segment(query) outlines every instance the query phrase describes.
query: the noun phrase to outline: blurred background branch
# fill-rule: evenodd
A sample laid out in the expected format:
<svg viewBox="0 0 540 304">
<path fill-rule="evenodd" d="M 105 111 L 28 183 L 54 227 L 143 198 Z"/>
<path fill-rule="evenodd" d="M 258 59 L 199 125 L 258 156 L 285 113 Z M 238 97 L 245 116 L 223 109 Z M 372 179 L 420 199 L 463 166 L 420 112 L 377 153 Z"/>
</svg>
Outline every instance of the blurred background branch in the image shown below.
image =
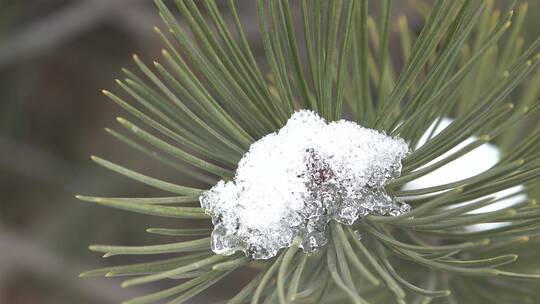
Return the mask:
<svg viewBox="0 0 540 304">
<path fill-rule="evenodd" d="M 20 233 L 13 232 L 2 227 L 0 230 L 0 248 L 2 248 L 0 255 L 0 287 L 4 288 L 10 284 L 9 280 L 15 272 L 23 271 L 27 271 L 30 275 L 52 281 L 73 293 L 75 293 L 86 299 L 90 299 L 99 303 L 118 303 L 129 297 L 133 297 L 145 291 L 134 289 L 126 289 L 118 290 L 108 279 L 88 280 L 78 280 L 73 278 L 73 273 L 77 273 L 92 267 L 87 265 L 81 265 L 76 262 L 69 261 L 52 252 L 49 252 L 37 242 L 31 238 L 22 236 Z"/>
<path fill-rule="evenodd" d="M 153 25 L 158 22 L 157 16 L 153 12 L 147 1 L 143 0 L 131 0 L 126 10 L 126 0 L 85 0 L 83 1 L 71 1 L 50 13 L 35 20 L 23 27 L 14 29 L 4 40 L 0 48 L 0 67 L 15 64 L 21 60 L 25 60 L 32 56 L 38 55 L 60 45 L 67 43 L 105 23 L 122 30 L 134 40 L 145 41 L 153 38 L 150 34 Z"/>
</svg>

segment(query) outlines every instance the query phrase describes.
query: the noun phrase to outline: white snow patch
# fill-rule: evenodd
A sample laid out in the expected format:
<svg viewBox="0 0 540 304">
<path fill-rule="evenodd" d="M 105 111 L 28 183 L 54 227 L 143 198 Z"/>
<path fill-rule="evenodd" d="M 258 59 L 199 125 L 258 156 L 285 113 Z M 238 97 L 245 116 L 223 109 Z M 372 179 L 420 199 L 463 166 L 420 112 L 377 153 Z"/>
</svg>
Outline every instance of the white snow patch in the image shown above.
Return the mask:
<svg viewBox="0 0 540 304">
<path fill-rule="evenodd" d="M 350 226 L 355 220 L 368 214 L 388 215 L 398 215 L 409 210 L 410 206 L 388 196 L 382 188 L 387 181 L 400 175 L 402 158 L 410 151 L 407 144 L 402 138 L 393 138 L 377 131 L 362 127 L 353 122 L 342 120 L 328 124 L 314 112 L 303 110 L 294 113 L 283 128 L 262 138 L 250 146 L 249 150 L 240 161 L 233 181 L 221 181 L 200 197 L 201 206 L 211 215 L 214 226 L 212 237 L 212 250 L 218 254 L 230 255 L 239 250 L 256 259 L 266 259 L 275 256 L 279 249 L 290 246 L 295 237 L 302 237 L 301 247 L 308 253 L 327 243 L 325 229 L 331 219 Z"/>
<path fill-rule="evenodd" d="M 496 165 L 501 160 L 501 152 L 499 148 L 492 144 L 486 143 L 457 159 L 428 174 L 408 183 L 403 188 L 407 190 L 425 188 L 454 182 L 469 178 L 484 172 Z M 487 197 L 493 197 L 501 200 L 468 213 L 475 214 L 496 211 L 506 208 L 521 202 L 527 199 L 526 194 L 516 194 L 522 191 L 524 186 L 520 185 L 486 196 Z M 431 162 L 426 166 L 445 158 L 461 149 L 467 145 L 477 140 L 477 137 L 473 136 L 463 142 Z M 497 228 L 505 225 L 505 223 L 484 223 L 464 227 L 470 231 L 480 231 Z M 443 117 L 433 134 L 433 136 L 437 135 L 452 123 L 453 119 Z M 434 122 L 423 135 L 419 141 L 416 148 L 417 149 L 426 143 L 430 134 L 435 126 Z"/>
</svg>

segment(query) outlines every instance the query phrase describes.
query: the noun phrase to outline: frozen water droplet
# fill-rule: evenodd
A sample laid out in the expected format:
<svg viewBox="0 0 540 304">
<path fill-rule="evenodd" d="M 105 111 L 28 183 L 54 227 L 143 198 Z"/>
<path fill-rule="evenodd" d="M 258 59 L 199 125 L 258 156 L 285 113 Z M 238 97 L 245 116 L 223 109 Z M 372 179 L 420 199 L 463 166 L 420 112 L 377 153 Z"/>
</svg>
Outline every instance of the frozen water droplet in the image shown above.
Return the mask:
<svg viewBox="0 0 540 304">
<path fill-rule="evenodd" d="M 232 233 L 228 232 L 225 226 L 221 224 L 214 225 L 214 229 L 211 238 L 211 247 L 214 252 L 218 254 L 227 255 L 231 255 L 237 250 L 242 249 L 238 245 L 237 240 Z"/>
<path fill-rule="evenodd" d="M 275 256 L 280 249 L 290 246 L 295 237 L 299 236 L 303 239 L 300 245 L 307 253 L 327 244 L 326 228 L 331 219 L 350 226 L 359 218 L 369 214 L 388 215 L 398 215 L 407 211 L 409 207 L 386 194 L 383 187 L 389 179 L 399 176 L 401 172 L 401 160 L 409 151 L 408 145 L 401 138 L 394 138 L 374 130 L 364 128 L 352 122 L 342 120 L 328 124 L 314 112 L 302 110 L 293 114 L 284 127 L 277 132 L 269 134 L 251 145 L 249 150 L 240 161 L 233 181 L 221 181 L 200 196 L 201 205 L 211 217 L 215 227 L 212 236 L 212 251 L 227 255 L 239 250 L 256 259 L 267 259 Z"/>
<path fill-rule="evenodd" d="M 354 232 L 356 239 L 360 240 L 362 239 L 362 235 L 360 231 L 361 230 L 356 229 L 358 230 L 354 230 Z"/>
</svg>

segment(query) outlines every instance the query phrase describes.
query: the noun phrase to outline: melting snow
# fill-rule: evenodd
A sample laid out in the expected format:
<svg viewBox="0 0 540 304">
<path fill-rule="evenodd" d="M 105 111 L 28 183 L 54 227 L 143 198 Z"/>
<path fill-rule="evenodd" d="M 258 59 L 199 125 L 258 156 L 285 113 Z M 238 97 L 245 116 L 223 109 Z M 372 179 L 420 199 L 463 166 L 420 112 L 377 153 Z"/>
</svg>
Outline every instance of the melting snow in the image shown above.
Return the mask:
<svg viewBox="0 0 540 304">
<path fill-rule="evenodd" d="M 327 243 L 325 229 L 331 219 L 350 226 L 356 220 L 369 214 L 388 215 L 398 215 L 409 210 L 409 206 L 387 195 L 383 188 L 387 181 L 400 175 L 402 158 L 408 153 L 409 147 L 403 139 L 390 137 L 375 130 L 362 127 L 353 122 L 344 120 L 328 123 L 313 112 L 304 110 L 294 113 L 283 128 L 262 138 L 251 145 L 249 150 L 240 161 L 233 181 L 221 181 L 200 197 L 201 206 L 211 215 L 214 226 L 212 237 L 212 250 L 218 254 L 230 255 L 239 250 L 256 259 L 267 259 L 275 256 L 279 249 L 290 246 L 294 237 L 302 237 L 301 247 L 308 253 Z"/>
</svg>

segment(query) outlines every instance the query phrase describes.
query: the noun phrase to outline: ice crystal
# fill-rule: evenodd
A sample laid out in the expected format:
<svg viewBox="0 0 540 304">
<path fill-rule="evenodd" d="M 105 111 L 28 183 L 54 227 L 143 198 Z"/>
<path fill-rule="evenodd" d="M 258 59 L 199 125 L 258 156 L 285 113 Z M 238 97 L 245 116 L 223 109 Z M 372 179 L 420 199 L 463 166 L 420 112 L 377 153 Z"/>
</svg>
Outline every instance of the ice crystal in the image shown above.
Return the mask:
<svg viewBox="0 0 540 304">
<path fill-rule="evenodd" d="M 328 223 L 332 220 L 349 225 L 368 214 L 389 215 L 398 215 L 409 210 L 409 206 L 387 195 L 383 187 L 387 181 L 400 175 L 402 159 L 409 151 L 407 143 L 400 138 L 393 138 L 377 131 L 359 126 L 355 123 L 343 120 L 328 123 L 313 112 L 304 110 L 294 113 L 283 128 L 262 138 L 250 146 L 249 150 L 240 161 L 233 181 L 221 181 L 200 197 L 201 206 L 211 215 L 214 226 L 211 248 L 217 254 L 229 255 L 240 250 L 255 259 L 266 259 L 275 256 L 279 249 L 290 246 L 296 236 L 302 239 L 300 246 L 308 253 L 327 243 L 325 231 Z"/>
</svg>

